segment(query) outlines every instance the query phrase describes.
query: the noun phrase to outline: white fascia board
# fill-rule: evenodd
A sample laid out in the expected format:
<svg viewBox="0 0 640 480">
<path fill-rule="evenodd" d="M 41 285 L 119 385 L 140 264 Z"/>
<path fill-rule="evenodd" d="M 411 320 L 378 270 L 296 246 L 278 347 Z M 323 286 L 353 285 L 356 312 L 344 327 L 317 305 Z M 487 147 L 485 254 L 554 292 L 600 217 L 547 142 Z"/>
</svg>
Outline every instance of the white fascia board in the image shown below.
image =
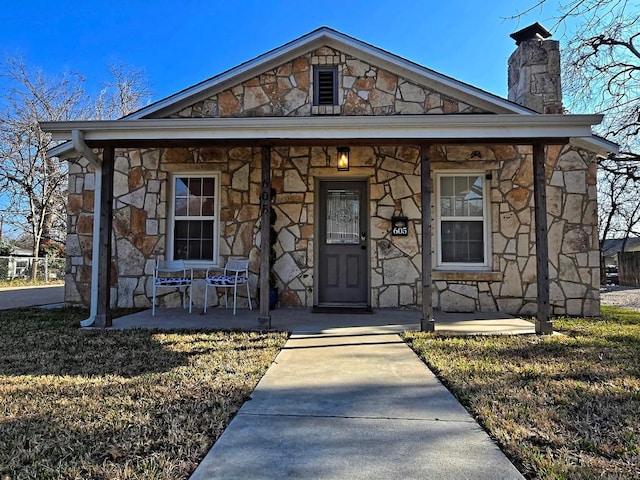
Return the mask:
<svg viewBox="0 0 640 480">
<path fill-rule="evenodd" d="M 601 157 L 606 157 L 610 154 L 615 154 L 619 153 L 619 145 L 600 137 L 594 136 L 589 137 L 571 138 L 570 143 L 575 146 L 592 152 Z"/>
<path fill-rule="evenodd" d="M 47 157 L 57 157 L 61 159 L 65 159 L 74 156 L 74 152 L 76 153 L 71 140 L 65 137 L 61 140 L 69 140 L 65 142 L 52 148 L 47 151 Z"/>
<path fill-rule="evenodd" d="M 171 139 L 188 140 L 203 140 L 334 139 L 425 139 L 483 139 L 592 137 L 591 126 L 601 123 L 602 115 L 541 115 L 525 116 L 509 114 L 491 115 L 436 115 L 422 116 L 414 115 L 379 117 L 375 116 L 224 118 L 172 119 L 142 119 L 134 121 L 42 122 L 42 129 L 51 133 L 54 140 L 69 140 L 73 130 L 82 130 L 86 141 L 131 140 L 167 140 Z"/>
</svg>

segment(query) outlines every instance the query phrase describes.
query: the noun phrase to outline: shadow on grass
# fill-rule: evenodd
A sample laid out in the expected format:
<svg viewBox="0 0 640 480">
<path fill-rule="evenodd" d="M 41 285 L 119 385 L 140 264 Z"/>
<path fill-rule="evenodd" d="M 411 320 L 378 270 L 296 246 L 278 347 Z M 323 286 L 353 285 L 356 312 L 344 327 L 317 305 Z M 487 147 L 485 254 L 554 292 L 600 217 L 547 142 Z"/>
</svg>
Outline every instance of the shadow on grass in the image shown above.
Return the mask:
<svg viewBox="0 0 640 480">
<path fill-rule="evenodd" d="M 91 330 L 80 330 L 79 321 L 87 316 L 85 310 L 72 308 L 47 310 L 28 308 L 0 312 L 0 343 L 2 351 L 0 358 L 0 375 L 14 375 L 99 376 L 110 374 L 128 377 L 152 372 L 167 371 L 188 361 L 190 353 L 170 351 L 156 339 L 156 333 L 142 330 L 126 332 Z"/>
<path fill-rule="evenodd" d="M 96 377 L 107 375 L 115 375 L 126 378 L 152 373 L 166 372 L 180 366 L 189 365 L 193 358 L 220 350 L 250 350 L 268 348 L 261 343 L 259 336 L 255 339 L 242 337 L 242 341 L 231 332 L 222 333 L 214 331 L 200 332 L 181 330 L 172 331 L 136 330 L 84 330 L 79 327 L 80 320 L 86 318 L 87 310 L 70 308 L 45 310 L 31 308 L 0 311 L 0 375 L 22 376 L 27 375 L 83 376 Z"/>
<path fill-rule="evenodd" d="M 86 311 L 73 309 L 42 310 L 38 309 L 22 309 L 0 312 L 0 426 L 0 477 L 49 479 L 60 478 L 186 478 L 233 417 L 270 364 L 285 340 L 284 335 L 209 331 L 81 330 L 78 321 L 86 317 Z"/>
<path fill-rule="evenodd" d="M 126 379 L 119 379 L 109 375 L 98 378 L 61 377 L 36 379 L 10 376 L 6 382 L 0 382 L 0 403 L 4 393 L 12 403 L 4 411 L 6 416 L 0 424 L 0 477 L 49 479 L 64 478 L 186 478 L 248 397 L 259 377 L 239 379 L 230 374 L 212 375 L 211 371 L 195 368 L 180 374 L 143 375 Z"/>
<path fill-rule="evenodd" d="M 253 414 L 235 417 L 242 427 L 228 432 L 215 463 L 221 470 L 216 478 L 255 478 L 260 471 L 260 478 L 376 478 L 376 474 L 382 478 L 452 478 L 451 458 L 463 459 L 454 470 L 460 478 L 514 478 L 514 470 L 504 461 L 495 462 L 496 452 L 492 444 L 478 437 L 476 425 L 459 410 L 448 393 L 420 382 L 407 384 L 402 388 L 369 380 L 338 385 L 281 388 L 254 398 Z M 229 422 L 252 387 L 252 383 L 241 385 L 220 384 L 218 397 L 208 395 L 211 385 L 204 383 L 186 391 L 158 395 L 160 388 L 150 387 L 147 402 L 122 403 L 117 409 L 118 418 L 99 406 L 115 401 L 117 390 L 90 387 L 85 394 L 96 400 L 84 406 L 84 414 L 71 424 L 64 414 L 52 415 L 48 412 L 0 424 L 0 434 L 5 434 L 0 445 L 0 478 L 3 470 L 17 478 L 186 478 Z M 143 392 L 148 387 L 141 378 L 132 380 L 130 389 Z M 70 386 L 63 396 L 72 404 L 81 393 Z M 426 447 L 435 443 L 448 455 L 435 455 Z M 388 418 L 411 411 L 406 419 L 396 418 L 391 426 Z M 325 416 L 326 405 L 334 405 L 334 416 Z"/>
</svg>

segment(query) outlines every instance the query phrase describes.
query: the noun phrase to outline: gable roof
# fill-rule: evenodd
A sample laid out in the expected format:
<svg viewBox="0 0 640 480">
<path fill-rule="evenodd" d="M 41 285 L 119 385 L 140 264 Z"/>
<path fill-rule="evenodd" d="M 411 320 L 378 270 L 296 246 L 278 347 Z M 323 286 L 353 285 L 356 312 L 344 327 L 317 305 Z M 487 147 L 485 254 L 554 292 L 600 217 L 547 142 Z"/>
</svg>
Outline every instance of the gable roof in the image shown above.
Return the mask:
<svg viewBox="0 0 640 480">
<path fill-rule="evenodd" d="M 124 119 L 157 118 L 168 115 L 207 98 L 216 93 L 236 85 L 320 47 L 328 46 L 400 75 L 421 85 L 426 86 L 493 113 L 507 113 L 536 114 L 534 111 L 498 96 L 425 67 L 367 43 L 325 26 L 317 29 L 307 34 L 222 73 L 158 101 L 123 118 Z"/>
<path fill-rule="evenodd" d="M 495 128 L 510 129 L 517 116 L 520 130 L 512 132 L 504 138 L 517 138 L 520 133 L 527 133 L 523 129 L 526 117 L 536 125 L 535 130 L 539 136 L 547 121 L 547 132 L 554 122 L 566 125 L 575 121 L 582 124 L 590 117 L 591 125 L 600 123 L 601 116 L 555 115 L 542 115 L 532 110 L 468 84 L 457 80 L 327 27 L 322 27 L 222 73 L 158 101 L 118 120 L 106 122 L 42 122 L 51 131 L 58 129 L 57 139 L 64 140 L 71 138 L 69 131 L 76 129 L 86 131 L 88 141 L 92 135 L 88 131 L 97 128 L 111 131 L 138 130 L 138 136 L 148 129 L 169 129 L 173 131 L 192 125 L 194 119 L 166 119 L 172 114 L 203 100 L 321 47 L 329 47 L 386 70 L 415 83 L 451 97 L 490 113 L 477 116 L 504 117 L 487 120 Z M 604 156 L 617 149 L 617 145 L 609 141 L 592 135 L 591 130 L 582 128 L 577 134 L 569 130 L 553 132 L 550 137 L 571 137 L 571 143 Z M 206 129 L 205 133 L 191 132 L 192 138 L 211 132 L 212 127 L 222 130 L 228 125 L 234 127 L 236 123 L 244 125 L 251 130 L 256 131 L 252 122 L 266 122 L 268 128 L 272 128 L 270 118 L 240 119 L 228 118 L 197 121 L 198 129 Z M 66 142 L 50 150 L 49 156 L 67 157 L 73 150 L 72 142 Z M 322 122 L 331 121 L 340 124 L 339 116 L 322 119 L 285 119 L 278 117 L 284 122 L 317 122 L 321 128 Z M 423 119 L 412 121 L 419 130 L 421 122 L 429 126 L 433 123 L 428 115 L 419 115 Z M 473 129 L 477 127 L 477 120 L 468 115 L 454 114 L 459 117 L 469 117 L 463 123 L 470 123 Z M 415 138 L 437 138 L 436 133 L 424 133 Z M 366 124 L 377 121 L 373 118 L 359 120 Z M 163 122 L 156 124 L 144 123 L 153 120 L 159 121 L 164 118 Z M 154 137 L 155 133 L 148 132 L 143 135 Z M 355 122 L 355 117 L 350 117 L 349 123 Z M 436 115 L 441 118 L 449 115 Z M 403 118 L 400 123 L 409 121 Z"/>
</svg>

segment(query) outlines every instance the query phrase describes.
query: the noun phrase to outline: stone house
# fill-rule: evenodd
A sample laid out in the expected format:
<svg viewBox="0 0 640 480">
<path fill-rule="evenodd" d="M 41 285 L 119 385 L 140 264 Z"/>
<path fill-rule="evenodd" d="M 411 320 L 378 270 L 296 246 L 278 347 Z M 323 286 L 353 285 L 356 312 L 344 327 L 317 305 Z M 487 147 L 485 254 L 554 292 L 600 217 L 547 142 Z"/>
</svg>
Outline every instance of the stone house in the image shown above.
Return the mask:
<svg viewBox="0 0 640 480">
<path fill-rule="evenodd" d="M 66 303 L 93 306 L 89 323 L 108 324 L 110 305 L 150 307 L 153 269 L 156 258 L 185 259 L 200 276 L 207 265 L 224 265 L 229 257 L 249 257 L 253 293 L 261 286 L 260 319 L 269 318 L 266 296 L 270 267 L 276 273 L 280 307 L 315 307 L 366 308 L 411 307 L 423 310 L 423 329 L 431 329 L 433 308 L 448 311 L 496 311 L 539 316 L 539 331 L 548 331 L 550 314 L 599 315 L 599 257 L 596 206 L 596 157 L 617 150 L 615 145 L 591 134 L 591 126 L 600 123 L 601 116 L 563 114 L 558 43 L 537 23 L 512 35 L 518 46 L 509 60 L 509 100 L 501 98 L 328 28 L 324 27 L 116 121 L 45 122 L 42 127 L 64 143 L 50 153 L 69 159 L 69 182 Z M 270 209 L 276 211 L 276 261 L 270 266 L 267 254 Z M 204 280 L 197 280 L 191 290 L 196 304 L 203 305 Z M 179 296 L 169 292 L 159 300 L 164 304 L 177 305 Z"/>
</svg>

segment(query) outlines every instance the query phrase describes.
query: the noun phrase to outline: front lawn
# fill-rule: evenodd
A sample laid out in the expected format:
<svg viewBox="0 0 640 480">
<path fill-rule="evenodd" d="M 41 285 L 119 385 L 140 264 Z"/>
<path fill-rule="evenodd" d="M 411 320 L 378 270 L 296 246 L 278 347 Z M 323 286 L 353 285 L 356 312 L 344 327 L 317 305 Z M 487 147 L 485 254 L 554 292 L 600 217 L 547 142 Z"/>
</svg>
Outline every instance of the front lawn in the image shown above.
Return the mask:
<svg viewBox="0 0 640 480">
<path fill-rule="evenodd" d="M 72 309 L 48 310 L 19 309 L 0 312 L 0 479 L 58 479 L 179 479 L 188 477 L 249 395 L 286 340 L 286 333 L 164 332 L 140 330 L 117 331 L 81 330 L 77 327 L 87 311 Z"/>
<path fill-rule="evenodd" d="M 404 338 L 500 445 L 503 450 L 528 478 L 551 479 L 640 478 L 640 313 L 628 310 L 603 307 L 603 319 L 554 319 L 554 329 L 565 335 L 544 336 L 447 338 L 420 333 L 407 333 Z"/>
</svg>

